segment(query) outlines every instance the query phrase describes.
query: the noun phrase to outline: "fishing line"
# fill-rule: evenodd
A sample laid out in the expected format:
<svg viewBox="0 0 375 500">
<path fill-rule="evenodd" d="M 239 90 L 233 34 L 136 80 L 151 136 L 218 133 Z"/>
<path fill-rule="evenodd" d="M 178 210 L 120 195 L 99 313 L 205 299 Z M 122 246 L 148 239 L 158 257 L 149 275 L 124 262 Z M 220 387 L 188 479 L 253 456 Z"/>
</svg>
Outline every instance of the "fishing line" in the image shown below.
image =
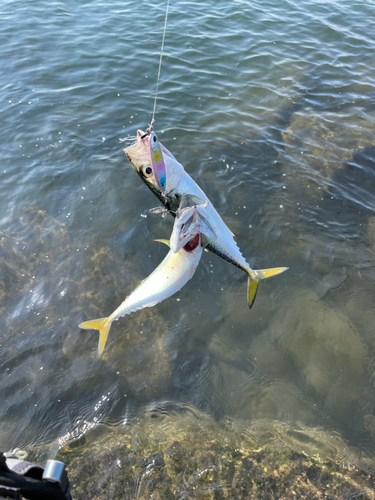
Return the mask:
<svg viewBox="0 0 375 500">
<path fill-rule="evenodd" d="M 130 142 L 134 142 L 137 138 L 137 136 L 128 136 L 124 138 L 120 138 L 118 139 L 122 142 L 126 142 L 128 141 Z"/>
<path fill-rule="evenodd" d="M 152 119 L 150 125 L 146 131 L 146 134 L 151 134 L 153 130 L 153 125 L 155 122 L 155 114 L 156 106 L 158 91 L 159 82 L 161 70 L 162 61 L 164 46 L 165 36 L 166 32 L 168 15 L 169 7 L 169 0 L 167 0 L 167 4 L 165 18 L 163 34 L 162 41 L 158 71 L 156 89 L 154 103 Z"/>
</svg>

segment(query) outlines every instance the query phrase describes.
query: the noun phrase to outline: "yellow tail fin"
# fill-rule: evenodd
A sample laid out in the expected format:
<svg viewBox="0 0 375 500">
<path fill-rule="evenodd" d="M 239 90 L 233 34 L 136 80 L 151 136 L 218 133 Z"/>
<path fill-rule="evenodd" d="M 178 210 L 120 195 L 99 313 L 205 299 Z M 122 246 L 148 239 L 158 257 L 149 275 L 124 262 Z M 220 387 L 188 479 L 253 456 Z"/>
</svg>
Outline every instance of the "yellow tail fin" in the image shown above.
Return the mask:
<svg viewBox="0 0 375 500">
<path fill-rule="evenodd" d="M 250 309 L 252 307 L 255 300 L 256 295 L 258 287 L 259 281 L 252 279 L 249 275 L 248 280 L 248 305 Z"/>
<path fill-rule="evenodd" d="M 280 268 L 275 268 L 253 271 L 249 272 L 248 283 L 248 305 L 250 309 L 252 307 L 255 300 L 256 295 L 259 283 L 260 280 L 274 276 L 280 274 L 288 269 L 287 267 L 278 267 Z"/>
<path fill-rule="evenodd" d="M 83 329 L 94 329 L 99 330 L 100 335 L 98 347 L 98 356 L 100 356 L 103 352 L 111 325 L 111 321 L 107 323 L 108 318 L 99 318 L 101 319 L 96 319 L 84 322 L 80 324 L 79 323 L 79 327 Z"/>
</svg>

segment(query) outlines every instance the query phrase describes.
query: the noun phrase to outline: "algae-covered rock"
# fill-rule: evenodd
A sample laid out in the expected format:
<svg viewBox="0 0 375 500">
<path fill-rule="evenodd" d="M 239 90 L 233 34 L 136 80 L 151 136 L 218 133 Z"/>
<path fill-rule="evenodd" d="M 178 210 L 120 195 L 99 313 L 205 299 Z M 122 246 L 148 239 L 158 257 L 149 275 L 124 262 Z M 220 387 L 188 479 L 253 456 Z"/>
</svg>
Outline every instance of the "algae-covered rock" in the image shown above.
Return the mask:
<svg viewBox="0 0 375 500">
<path fill-rule="evenodd" d="M 126 430 L 108 430 L 91 442 L 88 434 L 85 443 L 65 444 L 56 457 L 67 463 L 74 498 L 78 500 L 86 498 L 103 500 L 132 499 L 280 499 L 318 499 L 322 498 L 347 499 L 348 495 L 366 500 L 375 499 L 373 476 L 358 465 L 342 465 L 337 449 L 345 449 L 344 443 L 337 438 L 333 440 L 323 433 L 286 428 L 270 421 L 261 421 L 248 427 L 229 422 L 223 425 L 192 408 L 185 408 L 178 411 L 150 412 L 129 425 Z M 310 455 L 303 450 L 311 446 L 312 451 L 318 440 L 331 444 L 330 454 L 324 455 L 314 452 Z"/>
<path fill-rule="evenodd" d="M 125 406 L 128 396 L 141 397 L 164 393 L 171 373 L 164 337 L 167 331 L 165 321 L 155 308 L 137 312 L 115 323 L 112 327 L 102 360 L 97 357 L 98 331 L 79 330 L 79 322 L 109 315 L 145 276 L 131 258 L 124 259 L 123 249 L 113 244 L 110 239 L 100 238 L 90 232 L 78 232 L 41 210 L 31 207 L 22 210 L 3 222 L 0 235 L 0 270 L 2 277 L 0 288 L 0 342 L 5 376 L 0 380 L 0 391 L 6 404 L 2 406 L 0 437 L 4 447 L 12 448 L 14 440 L 47 442 L 49 432 L 54 432 L 56 418 L 62 433 L 75 420 L 81 416 L 81 407 L 92 408 L 109 392 Z"/>
<path fill-rule="evenodd" d="M 312 385 L 317 392 L 327 396 L 337 403 L 345 406 L 358 397 L 362 381 L 362 377 L 367 351 L 353 325 L 340 311 L 329 307 L 314 293 L 310 291 L 304 291 L 292 296 L 287 306 L 275 316 L 272 322 L 271 330 L 282 348 L 288 352 L 296 364 L 302 371 L 308 384 Z"/>
<path fill-rule="evenodd" d="M 308 422 L 313 420 L 313 413 L 310 402 L 303 395 L 302 391 L 294 383 L 284 380 L 279 380 L 275 379 L 262 386 L 249 403 L 249 410 L 255 418 L 270 418 L 292 422 L 299 421 Z"/>
<path fill-rule="evenodd" d="M 366 429 L 370 434 L 373 440 L 375 441 L 375 415 L 371 414 L 366 414 L 364 417 L 364 425 Z"/>
<path fill-rule="evenodd" d="M 375 127 L 372 119 L 366 119 L 349 112 L 342 114 L 328 112 L 316 111 L 311 108 L 303 108 L 292 115 L 290 122 L 286 130 L 282 135 L 285 145 L 286 152 L 293 161 L 284 164 L 285 180 L 291 190 L 301 195 L 303 189 L 303 195 L 317 202 L 321 201 L 323 192 L 327 187 L 336 171 L 344 167 L 345 163 L 351 160 L 355 152 L 375 145 Z"/>
</svg>

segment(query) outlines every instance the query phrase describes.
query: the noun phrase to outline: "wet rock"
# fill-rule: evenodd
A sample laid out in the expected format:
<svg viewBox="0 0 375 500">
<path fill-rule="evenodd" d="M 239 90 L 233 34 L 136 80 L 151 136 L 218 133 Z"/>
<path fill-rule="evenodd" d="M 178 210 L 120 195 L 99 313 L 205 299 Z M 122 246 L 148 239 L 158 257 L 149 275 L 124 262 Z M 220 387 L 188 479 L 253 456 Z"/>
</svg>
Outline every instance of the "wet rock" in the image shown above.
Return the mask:
<svg viewBox="0 0 375 500">
<path fill-rule="evenodd" d="M 144 466 L 149 469 L 154 469 L 154 470 L 162 468 L 165 466 L 163 453 L 155 453 L 146 458 L 143 463 Z"/>
<path fill-rule="evenodd" d="M 175 441 L 167 448 L 166 453 L 172 461 L 177 462 L 181 462 L 184 456 L 184 453 L 182 444 L 179 441 Z"/>
<path fill-rule="evenodd" d="M 130 424 L 125 432 L 110 430 L 92 444 L 89 434 L 85 445 L 73 448 L 67 444 L 60 451 L 57 458 L 68 463 L 68 472 L 73 485 L 72 494 L 77 500 L 85 498 L 106 500 L 129 499 L 251 499 L 268 498 L 301 499 L 322 498 L 326 496 L 341 500 L 346 499 L 349 493 L 367 500 L 375 500 L 375 485 L 372 475 L 359 465 L 343 466 L 345 454 L 349 453 L 343 441 L 338 438 L 334 439 L 321 430 L 294 428 L 272 421 L 254 421 L 250 426 L 237 421 L 233 426 L 220 424 L 210 417 L 192 409 L 182 409 L 169 413 L 161 420 L 152 418 L 146 414 Z"/>
</svg>

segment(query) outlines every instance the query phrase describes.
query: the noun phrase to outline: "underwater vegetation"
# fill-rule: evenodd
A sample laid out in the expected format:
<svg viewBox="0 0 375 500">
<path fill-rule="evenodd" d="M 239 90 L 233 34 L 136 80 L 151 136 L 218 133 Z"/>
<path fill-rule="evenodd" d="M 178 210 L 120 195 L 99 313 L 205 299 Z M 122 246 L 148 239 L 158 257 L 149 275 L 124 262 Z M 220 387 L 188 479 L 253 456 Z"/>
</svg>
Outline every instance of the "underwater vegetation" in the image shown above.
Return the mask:
<svg viewBox="0 0 375 500">
<path fill-rule="evenodd" d="M 236 424 L 221 425 L 211 418 L 190 408 L 170 413 L 151 411 L 126 429 L 96 430 L 97 436 L 87 436 L 63 445 L 56 457 L 67 463 L 74 496 L 78 500 L 89 498 L 93 500 L 148 499 L 191 499 L 208 500 L 212 499 L 317 500 L 321 499 L 342 500 L 352 498 L 375 500 L 375 483 L 373 475 L 366 470 L 365 464 L 349 465 L 335 449 L 344 451 L 345 446 L 341 439 L 313 429 L 285 430 L 279 423 L 270 421 L 254 422 L 241 432 Z M 325 441 L 330 454 L 317 453 L 315 440 Z"/>
</svg>

